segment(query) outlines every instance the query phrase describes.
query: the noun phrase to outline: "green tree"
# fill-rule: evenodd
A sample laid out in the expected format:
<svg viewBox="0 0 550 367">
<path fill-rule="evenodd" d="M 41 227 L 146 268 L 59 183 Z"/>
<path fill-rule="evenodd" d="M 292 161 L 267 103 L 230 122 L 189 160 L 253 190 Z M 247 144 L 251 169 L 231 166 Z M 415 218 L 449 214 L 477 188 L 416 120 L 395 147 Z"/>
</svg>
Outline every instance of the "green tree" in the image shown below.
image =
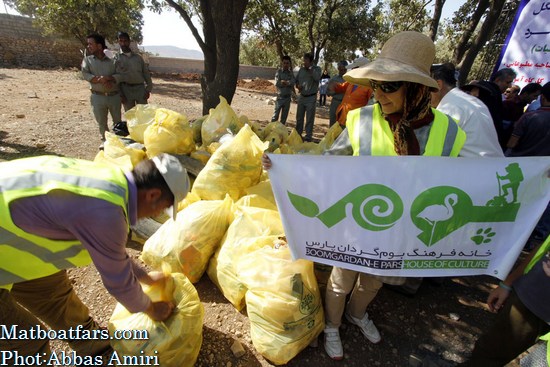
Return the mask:
<svg viewBox="0 0 550 367">
<path fill-rule="evenodd" d="M 239 60 L 241 64 L 260 66 L 278 67 L 280 64 L 280 60 L 277 54 L 276 48 L 257 35 L 250 36 L 244 37 L 241 40 Z"/>
<path fill-rule="evenodd" d="M 166 0 L 162 1 L 152 0 L 152 7 L 158 11 L 162 11 L 163 6 L 171 7 L 178 12 L 192 33 L 204 55 L 204 72 L 201 78 L 201 83 L 203 106 L 203 114 L 207 114 L 210 108 L 214 108 L 219 102 L 219 95 L 224 96 L 229 103 L 231 103 L 236 87 L 239 69 L 239 54 L 241 30 L 245 10 L 249 0 L 191 0 L 187 1 L 181 0 Z M 198 17 L 202 26 L 202 36 L 192 21 L 193 16 Z"/>
<path fill-rule="evenodd" d="M 500 14 L 497 24 L 491 36 L 482 49 L 476 58 L 469 74 L 470 78 L 481 79 L 489 79 L 496 65 L 506 39 L 519 6 L 520 0 L 508 0 L 505 3 Z"/>
<path fill-rule="evenodd" d="M 373 28 L 370 35 L 370 42 L 364 47 L 359 48 L 365 57 L 374 59 L 385 42 L 394 35 L 403 31 L 412 31 L 425 32 L 430 25 L 431 18 L 428 16 L 427 6 L 433 0 L 382 0 L 373 9 L 372 15 L 374 18 L 371 22 Z"/>
<path fill-rule="evenodd" d="M 504 39 L 510 27 L 511 21 L 515 12 L 517 1 L 495 0 L 467 0 L 458 10 L 444 32 L 448 47 L 452 47 L 452 61 L 460 70 L 459 85 L 465 84 L 468 80 L 472 68 L 478 78 L 488 78 L 486 65 L 494 66 Z M 502 12 L 506 2 L 508 11 Z M 495 47 L 499 52 L 494 52 Z"/>
<path fill-rule="evenodd" d="M 13 7 L 22 14 L 33 17 L 36 24 L 44 30 L 46 34 L 54 34 L 77 39 L 86 46 L 86 36 L 91 33 L 99 33 L 111 41 L 116 40 L 116 31 L 123 30 L 129 33 L 133 39 L 140 42 L 142 38 L 141 30 L 143 23 L 141 12 L 144 7 L 141 0 L 51 0 L 47 1 L 25 0 L 5 0 L 6 4 Z"/>
<path fill-rule="evenodd" d="M 248 5 L 243 22 L 243 30 L 250 34 L 256 35 L 267 43 L 274 46 L 279 59 L 284 55 L 298 55 L 300 52 L 300 43 L 297 34 L 297 30 L 299 26 L 294 20 L 293 14 L 295 14 L 296 2 L 292 0 L 283 0 L 279 1 L 273 0 L 251 0 Z"/>
<path fill-rule="evenodd" d="M 427 5 L 431 3 L 432 0 L 422 1 L 424 0 L 389 0 L 389 10 L 390 8 L 388 19 L 390 22 L 393 35 L 394 34 L 404 31 L 416 31 L 421 32 L 425 31 L 430 24 L 430 18 L 427 9 Z"/>
<path fill-rule="evenodd" d="M 378 7 L 370 11 L 371 0 L 304 0 L 294 1 L 284 0 L 280 1 L 272 0 L 251 0 L 247 10 L 243 27 L 248 31 L 259 35 L 268 42 L 274 44 L 279 57 L 289 55 L 299 59 L 305 51 L 314 54 L 314 62 L 318 63 L 321 57 L 327 62 L 337 61 L 345 57 L 350 57 L 358 49 L 371 47 L 373 37 L 377 29 L 376 22 L 378 14 Z"/>
</svg>

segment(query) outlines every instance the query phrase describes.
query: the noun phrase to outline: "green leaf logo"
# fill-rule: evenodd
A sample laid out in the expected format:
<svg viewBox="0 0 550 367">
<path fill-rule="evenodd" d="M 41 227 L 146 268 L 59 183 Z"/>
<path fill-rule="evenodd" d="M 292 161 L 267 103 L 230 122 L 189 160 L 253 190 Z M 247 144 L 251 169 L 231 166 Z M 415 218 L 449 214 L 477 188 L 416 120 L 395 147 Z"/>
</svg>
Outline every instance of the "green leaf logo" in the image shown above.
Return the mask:
<svg viewBox="0 0 550 367">
<path fill-rule="evenodd" d="M 377 184 L 366 184 L 356 188 L 330 207 L 321 213 L 317 204 L 310 199 L 287 192 L 290 200 L 292 204 L 300 214 L 310 218 L 317 217 L 326 227 L 330 228 L 346 218 L 346 207 L 351 204 L 351 211 L 353 218 L 358 225 L 368 230 L 375 231 L 382 231 L 391 228 L 403 214 L 403 202 L 395 191 L 383 185 Z"/>
<path fill-rule="evenodd" d="M 305 197 L 300 196 L 287 191 L 288 196 L 292 204 L 296 209 L 299 213 L 307 217 L 312 217 L 310 218 L 316 217 L 319 213 L 319 208 L 317 204 L 313 201 Z"/>
</svg>

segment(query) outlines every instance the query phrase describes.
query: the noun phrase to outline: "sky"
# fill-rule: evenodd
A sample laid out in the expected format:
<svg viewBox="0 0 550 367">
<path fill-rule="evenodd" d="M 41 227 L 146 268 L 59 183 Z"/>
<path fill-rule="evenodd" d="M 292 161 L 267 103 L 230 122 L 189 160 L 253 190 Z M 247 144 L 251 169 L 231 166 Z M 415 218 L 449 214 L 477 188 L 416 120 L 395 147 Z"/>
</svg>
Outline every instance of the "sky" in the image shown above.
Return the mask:
<svg viewBox="0 0 550 367">
<path fill-rule="evenodd" d="M 143 14 L 144 18 L 144 26 L 142 30 L 143 36 L 143 46 L 153 46 L 170 45 L 186 49 L 201 50 L 184 21 L 175 11 L 164 11 L 161 15 L 145 10 Z M 442 19 L 452 17 L 453 14 L 466 0 L 447 0 L 443 8 Z M 427 5 L 432 12 L 433 10 L 433 4 Z M 201 31 L 200 25 L 196 25 L 200 33 Z"/>
<path fill-rule="evenodd" d="M 146 9 L 143 13 L 144 25 L 142 30 L 143 38 L 142 46 L 163 46 L 167 45 L 192 50 L 200 50 L 200 48 L 191 32 L 182 18 L 174 10 L 165 10 L 160 14 L 152 12 Z M 200 25 L 196 24 L 197 29 L 202 33 L 202 29 Z"/>
</svg>

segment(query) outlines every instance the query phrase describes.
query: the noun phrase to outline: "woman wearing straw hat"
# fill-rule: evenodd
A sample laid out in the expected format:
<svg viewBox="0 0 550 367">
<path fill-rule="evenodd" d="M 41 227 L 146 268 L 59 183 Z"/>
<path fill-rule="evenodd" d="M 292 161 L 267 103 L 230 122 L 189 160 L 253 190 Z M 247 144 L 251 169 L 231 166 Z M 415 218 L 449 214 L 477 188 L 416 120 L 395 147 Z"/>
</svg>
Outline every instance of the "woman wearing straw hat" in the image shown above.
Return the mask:
<svg viewBox="0 0 550 367">
<path fill-rule="evenodd" d="M 430 107 L 430 91 L 438 91 L 438 83 L 430 77 L 430 68 L 435 56 L 435 46 L 429 37 L 417 32 L 407 31 L 395 35 L 385 43 L 379 56 L 371 63 L 346 73 L 343 78 L 350 83 L 369 86 L 374 90 L 376 104 L 349 111 L 346 122 L 347 128 L 326 153 L 340 155 L 364 155 L 395 156 L 399 155 L 458 156 L 467 136 L 452 118 Z M 325 350 L 332 359 L 338 360 L 343 358 L 343 350 L 339 332 L 339 328 L 344 311 L 349 322 L 358 326 L 366 338 L 373 343 L 380 343 L 381 337 L 376 327 L 366 312 L 367 307 L 374 298 L 385 281 L 394 284 L 401 284 L 405 278 L 380 277 L 345 269 L 334 267 L 327 285 L 325 304 L 326 323 L 325 332 Z M 346 296 L 352 293 L 346 308 Z"/>
</svg>

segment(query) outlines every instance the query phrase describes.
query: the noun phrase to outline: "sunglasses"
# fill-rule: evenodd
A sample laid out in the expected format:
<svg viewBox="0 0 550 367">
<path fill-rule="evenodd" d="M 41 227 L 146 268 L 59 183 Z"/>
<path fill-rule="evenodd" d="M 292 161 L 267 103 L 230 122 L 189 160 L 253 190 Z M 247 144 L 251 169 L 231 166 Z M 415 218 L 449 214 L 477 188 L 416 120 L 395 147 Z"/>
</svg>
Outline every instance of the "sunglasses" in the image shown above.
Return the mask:
<svg viewBox="0 0 550 367">
<path fill-rule="evenodd" d="M 379 88 L 385 93 L 393 93 L 400 89 L 403 84 L 403 81 L 387 82 L 382 83 L 372 80 L 370 80 L 371 88 L 375 91 Z"/>
</svg>

